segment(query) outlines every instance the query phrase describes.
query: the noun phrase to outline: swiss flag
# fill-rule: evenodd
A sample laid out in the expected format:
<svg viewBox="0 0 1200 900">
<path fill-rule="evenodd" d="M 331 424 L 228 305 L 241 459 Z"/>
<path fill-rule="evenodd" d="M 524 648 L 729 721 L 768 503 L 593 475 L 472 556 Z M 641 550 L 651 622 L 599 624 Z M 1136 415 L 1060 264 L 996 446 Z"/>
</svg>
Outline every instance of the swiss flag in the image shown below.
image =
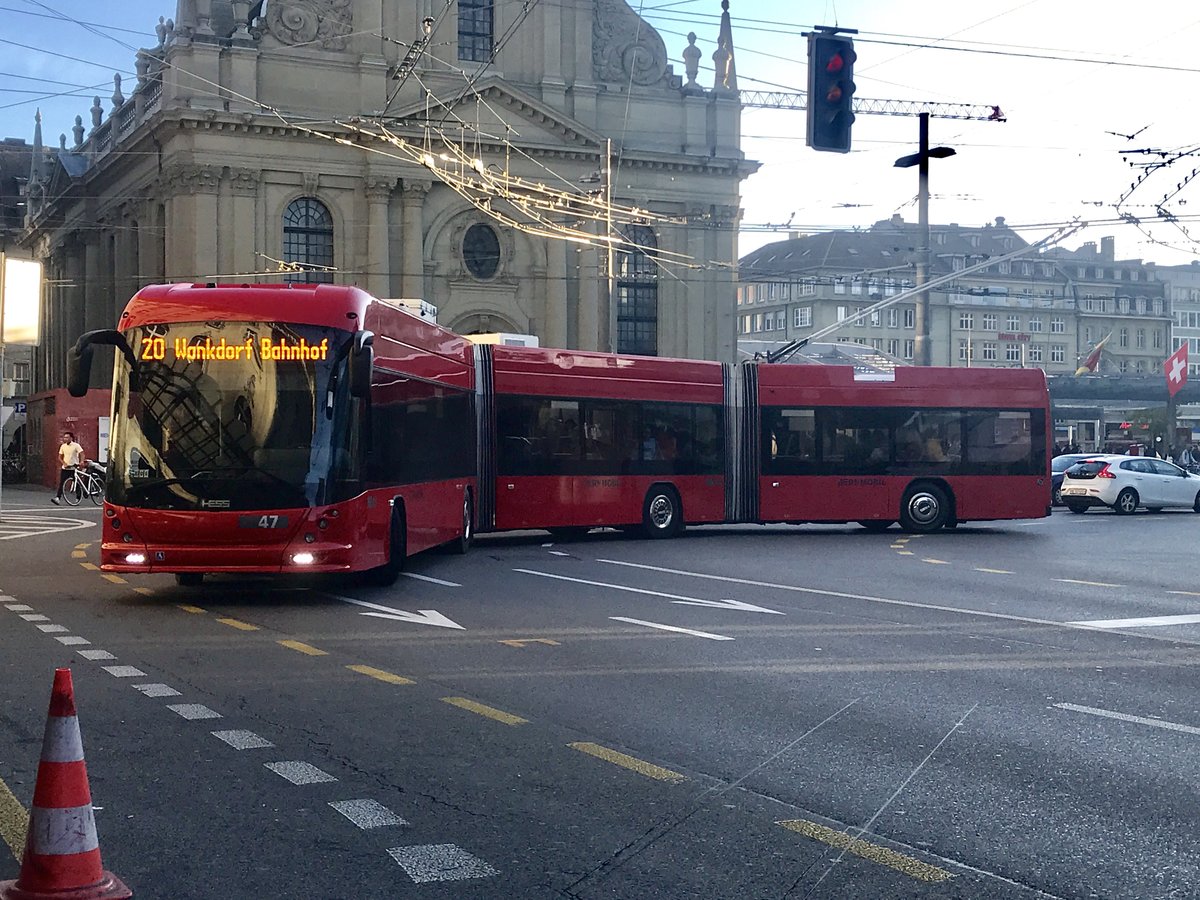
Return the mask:
<svg viewBox="0 0 1200 900">
<path fill-rule="evenodd" d="M 1188 362 L 1188 343 L 1185 341 L 1174 354 L 1165 361 L 1164 366 L 1169 394 L 1173 398 L 1183 387 L 1187 382 Z"/>
</svg>

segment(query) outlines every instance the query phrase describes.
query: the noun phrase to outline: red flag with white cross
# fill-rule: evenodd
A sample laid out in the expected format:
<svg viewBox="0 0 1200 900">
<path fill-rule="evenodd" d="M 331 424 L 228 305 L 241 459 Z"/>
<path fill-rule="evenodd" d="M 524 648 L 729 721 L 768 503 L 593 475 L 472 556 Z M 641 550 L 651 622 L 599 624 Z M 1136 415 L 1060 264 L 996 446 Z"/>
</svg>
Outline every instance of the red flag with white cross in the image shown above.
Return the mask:
<svg viewBox="0 0 1200 900">
<path fill-rule="evenodd" d="M 1172 398 L 1186 385 L 1188 368 L 1188 344 L 1186 340 L 1164 364 L 1168 390 Z"/>
</svg>

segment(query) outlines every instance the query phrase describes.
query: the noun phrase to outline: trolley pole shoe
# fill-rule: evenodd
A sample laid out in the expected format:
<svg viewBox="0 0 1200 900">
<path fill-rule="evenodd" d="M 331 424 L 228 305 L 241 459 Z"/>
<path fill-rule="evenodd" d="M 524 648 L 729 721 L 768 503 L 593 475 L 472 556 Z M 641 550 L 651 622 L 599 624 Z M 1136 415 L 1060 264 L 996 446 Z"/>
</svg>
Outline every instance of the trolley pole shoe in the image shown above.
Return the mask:
<svg viewBox="0 0 1200 900">
<path fill-rule="evenodd" d="M 133 894 L 114 874 L 103 870 L 69 668 L 56 669 L 36 782 L 23 860 L 17 881 L 0 882 L 0 900 L 125 900 Z"/>
</svg>

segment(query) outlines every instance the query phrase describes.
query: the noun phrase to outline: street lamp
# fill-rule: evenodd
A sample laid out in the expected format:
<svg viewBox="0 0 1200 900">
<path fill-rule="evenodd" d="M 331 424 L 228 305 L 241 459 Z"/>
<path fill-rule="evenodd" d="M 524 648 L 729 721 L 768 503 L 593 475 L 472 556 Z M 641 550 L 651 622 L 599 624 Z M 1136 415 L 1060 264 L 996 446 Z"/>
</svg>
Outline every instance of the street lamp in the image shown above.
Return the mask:
<svg viewBox="0 0 1200 900">
<path fill-rule="evenodd" d="M 928 212 L 929 194 L 928 186 L 929 162 L 931 158 L 946 158 L 956 155 L 956 151 L 948 147 L 929 147 L 929 112 L 921 112 L 919 116 L 919 152 L 896 160 L 893 167 L 907 168 L 917 165 L 919 174 L 918 209 L 921 246 L 918 255 L 915 282 L 918 288 L 928 282 L 931 253 Z M 916 365 L 931 366 L 929 339 L 929 301 L 928 292 L 922 291 L 917 296 L 915 311 L 915 332 L 914 361 Z"/>
</svg>

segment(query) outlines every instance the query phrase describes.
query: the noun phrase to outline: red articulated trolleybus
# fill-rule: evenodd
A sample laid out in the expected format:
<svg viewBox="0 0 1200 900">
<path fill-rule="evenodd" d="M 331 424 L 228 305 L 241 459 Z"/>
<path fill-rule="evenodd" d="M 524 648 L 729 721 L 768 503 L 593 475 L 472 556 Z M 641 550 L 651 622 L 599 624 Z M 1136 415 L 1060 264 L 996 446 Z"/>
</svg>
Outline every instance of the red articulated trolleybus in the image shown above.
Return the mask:
<svg viewBox="0 0 1200 900">
<path fill-rule="evenodd" d="M 400 305 L 351 287 L 295 285 L 177 285 L 145 287 L 130 301 L 116 328 L 81 336 L 70 356 L 70 392 L 84 394 L 95 344 L 117 348 L 101 568 L 109 572 L 174 572 L 181 583 L 198 583 L 207 572 L 370 572 L 384 583 L 394 579 L 408 554 L 443 544 L 465 553 L 475 532 L 537 528 L 568 536 L 600 526 L 637 528 L 650 537 L 672 537 L 690 523 L 857 523 L 879 531 L 898 521 L 907 531 L 926 532 L 967 522 L 1049 515 L 1049 395 L 1041 370 L 900 368 L 886 378 L 839 366 L 704 362 L 470 343 Z"/>
</svg>

